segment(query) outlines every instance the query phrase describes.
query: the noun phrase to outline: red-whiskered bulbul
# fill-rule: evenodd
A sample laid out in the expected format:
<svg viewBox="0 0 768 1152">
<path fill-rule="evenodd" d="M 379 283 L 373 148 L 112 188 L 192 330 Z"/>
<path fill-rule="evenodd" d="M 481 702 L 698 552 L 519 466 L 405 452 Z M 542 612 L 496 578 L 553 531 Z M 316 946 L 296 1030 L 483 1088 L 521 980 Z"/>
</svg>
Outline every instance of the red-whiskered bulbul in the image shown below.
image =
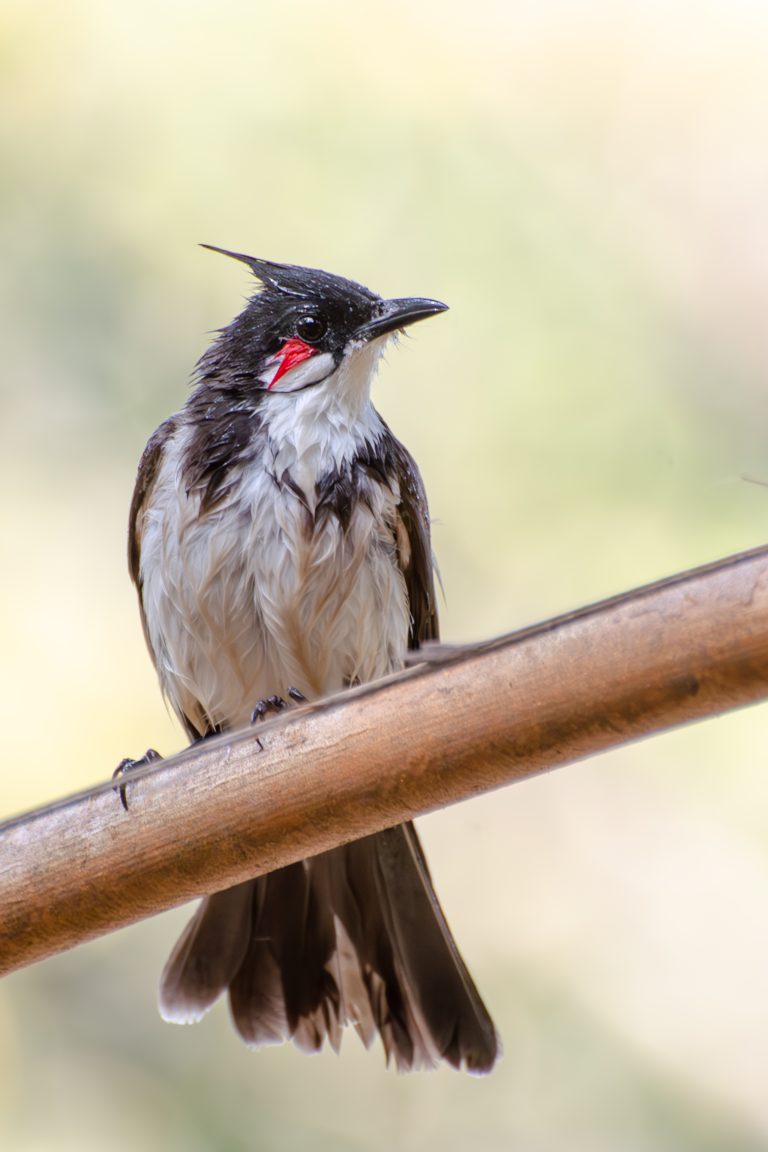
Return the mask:
<svg viewBox="0 0 768 1152">
<path fill-rule="evenodd" d="M 418 467 L 373 407 L 369 392 L 386 341 L 398 331 L 447 307 L 434 299 L 384 299 L 354 282 L 324 272 L 213 249 L 247 264 L 260 286 L 238 317 L 220 333 L 198 363 L 195 385 L 182 411 L 166 420 L 151 437 L 141 460 L 130 513 L 129 564 L 138 592 L 146 639 L 165 695 L 192 740 L 248 724 L 258 702 L 294 689 L 311 700 L 400 670 L 408 651 L 438 636 L 427 503 Z M 291 1039 L 303 1050 L 318 1051 L 326 1038 L 338 1050 L 343 1025 L 351 1023 L 368 1046 L 377 1031 L 399 1070 L 432 1065 L 442 1060 L 478 1073 L 490 1070 L 497 1056 L 497 1033 L 444 920 L 416 832 L 410 822 L 205 898 L 182 935 L 161 976 L 160 1011 L 168 1021 L 197 1021 L 227 989 L 235 1025 L 245 1041 L 255 1046 Z"/>
</svg>

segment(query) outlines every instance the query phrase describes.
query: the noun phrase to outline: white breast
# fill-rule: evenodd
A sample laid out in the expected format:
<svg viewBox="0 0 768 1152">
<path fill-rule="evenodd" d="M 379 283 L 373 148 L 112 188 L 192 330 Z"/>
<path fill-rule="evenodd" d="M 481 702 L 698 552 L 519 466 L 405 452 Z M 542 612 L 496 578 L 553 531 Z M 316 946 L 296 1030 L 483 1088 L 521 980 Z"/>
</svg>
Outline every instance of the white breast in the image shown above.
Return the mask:
<svg viewBox="0 0 768 1152">
<path fill-rule="evenodd" d="M 309 530 L 317 480 L 381 431 L 381 423 L 370 402 L 350 421 L 347 405 L 331 405 L 318 388 L 281 400 L 285 406 L 270 424 L 271 446 L 264 456 L 249 466 L 226 500 L 200 518 L 198 495 L 185 493 L 180 466 L 190 429 L 182 424 L 167 446 L 145 515 L 141 546 L 142 597 L 150 643 L 153 649 L 163 689 L 173 707 L 201 732 L 213 725 L 245 725 L 257 700 L 294 686 L 312 698 L 387 674 L 403 665 L 410 617 L 404 581 L 396 560 L 393 531 L 398 492 L 372 482 L 367 502 L 358 501 L 346 531 L 332 514 Z M 287 472 L 304 497 L 274 480 Z"/>
</svg>

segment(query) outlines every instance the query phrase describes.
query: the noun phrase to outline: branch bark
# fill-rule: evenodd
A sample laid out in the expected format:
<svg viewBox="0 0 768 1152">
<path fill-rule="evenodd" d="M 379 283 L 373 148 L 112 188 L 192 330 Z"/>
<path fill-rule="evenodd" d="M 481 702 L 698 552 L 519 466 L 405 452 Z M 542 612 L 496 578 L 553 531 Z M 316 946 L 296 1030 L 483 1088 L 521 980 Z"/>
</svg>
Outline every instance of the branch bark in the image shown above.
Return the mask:
<svg viewBox="0 0 768 1152">
<path fill-rule="evenodd" d="M 646 735 L 768 698 L 768 547 L 727 559 L 455 654 L 388 679 L 291 712 L 254 730 L 219 737 L 142 771 L 128 786 L 130 810 L 126 813 L 110 783 L 0 825 L 0 973 L 5 973 L 167 908 L 446 805 Z"/>
</svg>

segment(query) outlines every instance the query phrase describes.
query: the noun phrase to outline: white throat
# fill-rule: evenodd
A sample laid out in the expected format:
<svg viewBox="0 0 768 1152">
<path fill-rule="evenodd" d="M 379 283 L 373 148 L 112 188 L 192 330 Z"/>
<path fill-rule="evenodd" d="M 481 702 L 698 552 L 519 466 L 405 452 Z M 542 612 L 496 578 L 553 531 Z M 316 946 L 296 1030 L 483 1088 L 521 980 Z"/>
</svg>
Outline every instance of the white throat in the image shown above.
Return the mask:
<svg viewBox="0 0 768 1152">
<path fill-rule="evenodd" d="M 362 443 L 374 440 L 382 431 L 382 423 L 371 402 L 371 387 L 386 336 L 359 347 L 352 347 L 345 355 L 335 372 L 320 383 L 297 392 L 270 393 L 263 404 L 274 473 L 280 478 L 286 470 L 302 490 L 310 506 L 314 504 L 315 485 L 318 479 L 334 467 L 340 468 L 344 460 L 353 456 Z"/>
</svg>

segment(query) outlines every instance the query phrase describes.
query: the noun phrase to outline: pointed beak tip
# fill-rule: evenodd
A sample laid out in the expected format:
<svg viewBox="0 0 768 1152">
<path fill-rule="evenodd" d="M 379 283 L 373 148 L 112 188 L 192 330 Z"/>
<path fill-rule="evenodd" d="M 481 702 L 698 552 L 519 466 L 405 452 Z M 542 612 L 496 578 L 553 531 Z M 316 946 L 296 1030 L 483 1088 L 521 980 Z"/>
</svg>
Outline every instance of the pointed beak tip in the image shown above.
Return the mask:
<svg viewBox="0 0 768 1152">
<path fill-rule="evenodd" d="M 393 318 L 400 315 L 406 323 L 413 322 L 447 311 L 450 306 L 440 301 L 428 298 L 408 298 L 404 299 L 391 301 Z"/>
</svg>

